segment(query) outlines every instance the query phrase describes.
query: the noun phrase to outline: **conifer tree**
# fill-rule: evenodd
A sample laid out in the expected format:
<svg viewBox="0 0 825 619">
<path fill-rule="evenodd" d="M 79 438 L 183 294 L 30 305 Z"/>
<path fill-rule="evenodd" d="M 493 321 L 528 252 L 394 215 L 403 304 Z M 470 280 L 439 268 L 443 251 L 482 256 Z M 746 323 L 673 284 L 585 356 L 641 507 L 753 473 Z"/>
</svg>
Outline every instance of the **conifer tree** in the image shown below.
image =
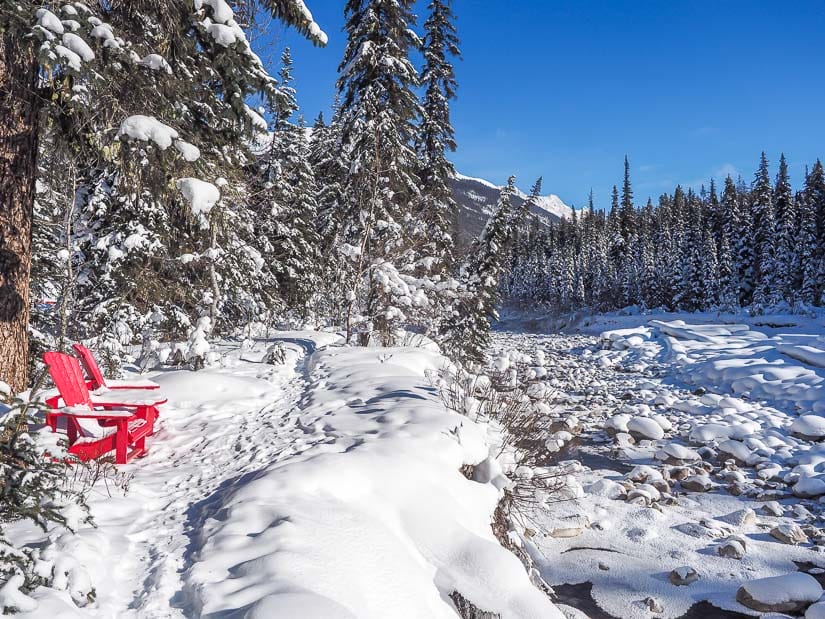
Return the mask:
<svg viewBox="0 0 825 619">
<path fill-rule="evenodd" d="M 411 28 L 414 18 L 411 10 L 412 0 L 348 0 L 345 7 L 347 44 L 339 71 L 338 89 L 341 95 L 341 117 L 342 147 L 351 162 L 344 190 L 346 200 L 341 227 L 342 252 L 352 263 L 348 279 L 346 328 L 349 341 L 358 320 L 365 328 L 374 323 L 378 309 L 371 271 L 375 260 L 412 262 L 410 230 L 415 226 L 411 205 L 416 204 L 419 196 L 416 155 L 411 145 L 421 110 L 414 89 L 418 83 L 418 74 L 409 59 L 409 52 L 420 44 Z"/>
<path fill-rule="evenodd" d="M 506 186 L 502 188 L 496 209 L 481 235 L 474 244 L 467 262 L 462 268 L 463 295 L 458 308 L 446 322 L 443 344 L 452 357 L 466 363 L 482 363 L 489 345 L 490 321 L 498 318 L 497 312 L 500 278 L 507 260 L 508 247 L 513 237 L 513 222 L 519 217 L 513 209 L 512 200 L 515 193 L 515 178 L 511 176 Z"/>
<path fill-rule="evenodd" d="M 804 267 L 806 282 L 803 286 L 813 298 L 813 303 L 825 306 L 825 248 L 825 171 L 820 160 L 817 160 L 806 178 L 804 193 L 805 205 L 805 213 L 803 219 L 803 243 L 807 244 L 807 249 L 800 249 L 805 260 Z"/>
<path fill-rule="evenodd" d="M 633 193 L 630 178 L 630 168 L 627 156 L 625 156 L 624 163 L 624 175 L 619 216 L 622 236 L 626 243 L 630 237 L 634 229 L 635 223 L 635 213 L 633 201 Z"/>
<path fill-rule="evenodd" d="M 795 211 L 794 197 L 790 182 L 787 163 L 783 152 L 780 157 L 779 168 L 774 189 L 774 200 L 776 219 L 775 241 L 776 251 L 775 263 L 777 292 L 787 299 L 793 297 L 796 236 L 797 230 L 797 215 Z"/>
<path fill-rule="evenodd" d="M 754 278 L 755 287 L 754 294 L 754 304 L 759 308 L 777 300 L 775 278 L 776 273 L 775 256 L 775 222 L 773 198 L 773 188 L 770 180 L 767 157 L 763 151 L 761 156 L 759 169 L 756 174 L 752 194 L 750 211 L 753 222 Z"/>
<path fill-rule="evenodd" d="M 451 6 L 453 0 L 432 0 L 428 6 L 429 16 L 424 24 L 423 53 L 425 61 L 421 76 L 421 83 L 425 86 L 421 123 L 417 139 L 417 149 L 419 156 L 419 175 L 421 182 L 421 233 L 426 241 L 422 252 L 436 258 L 438 270 L 450 266 L 453 260 L 453 237 L 457 223 L 457 206 L 453 198 L 450 183 L 456 172 L 446 154 L 456 149 L 455 136 L 450 117 L 450 101 L 455 97 L 457 85 L 451 58 L 460 58 L 459 41 L 454 23 L 455 19 Z"/>
</svg>

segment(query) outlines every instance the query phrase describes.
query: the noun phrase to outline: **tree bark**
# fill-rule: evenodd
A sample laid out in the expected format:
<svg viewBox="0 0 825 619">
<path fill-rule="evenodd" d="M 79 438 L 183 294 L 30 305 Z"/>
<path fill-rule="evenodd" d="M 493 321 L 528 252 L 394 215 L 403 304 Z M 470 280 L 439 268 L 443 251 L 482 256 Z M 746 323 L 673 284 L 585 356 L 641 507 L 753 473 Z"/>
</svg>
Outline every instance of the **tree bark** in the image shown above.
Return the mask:
<svg viewBox="0 0 825 619">
<path fill-rule="evenodd" d="M 28 387 L 28 339 L 32 222 L 32 216 L 35 192 L 36 163 L 38 139 L 37 124 L 38 98 L 36 94 L 37 65 L 33 50 L 14 28 L 4 31 L 0 45 L 0 379 L 9 384 L 13 392 L 18 393 Z"/>
</svg>

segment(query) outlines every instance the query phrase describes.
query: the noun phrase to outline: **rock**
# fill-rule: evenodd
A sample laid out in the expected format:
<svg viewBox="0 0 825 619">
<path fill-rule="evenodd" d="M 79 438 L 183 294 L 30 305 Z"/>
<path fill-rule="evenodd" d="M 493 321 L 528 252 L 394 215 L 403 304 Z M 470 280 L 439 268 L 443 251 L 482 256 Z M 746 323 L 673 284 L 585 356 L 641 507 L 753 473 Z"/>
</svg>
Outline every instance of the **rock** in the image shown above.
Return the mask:
<svg viewBox="0 0 825 619">
<path fill-rule="evenodd" d="M 664 415 L 660 414 L 654 414 L 649 417 L 661 426 L 664 431 L 667 432 L 671 431 L 673 427 L 670 421 Z M 640 404 L 640 411 L 642 406 L 645 406 Z"/>
<path fill-rule="evenodd" d="M 682 489 L 692 492 L 705 492 L 711 489 L 713 483 L 710 478 L 706 476 L 694 475 L 680 482 Z"/>
<path fill-rule="evenodd" d="M 598 568 L 603 571 L 608 571 L 610 570 L 609 566 L 605 563 L 603 562 L 599 562 L 598 564 Z"/>
<path fill-rule="evenodd" d="M 825 602 L 817 602 L 810 606 L 806 611 L 804 615 L 805 619 L 825 619 Z"/>
<path fill-rule="evenodd" d="M 756 514 L 753 509 L 746 508 L 744 509 L 735 511 L 729 514 L 719 517 L 720 520 L 738 527 L 744 527 L 754 525 L 756 522 Z"/>
<path fill-rule="evenodd" d="M 666 469 L 667 475 L 671 480 L 676 481 L 680 481 L 685 479 L 692 475 L 693 471 L 689 467 L 677 466 L 673 466 Z"/>
<path fill-rule="evenodd" d="M 585 528 L 580 526 L 576 527 L 573 527 L 563 527 L 551 529 L 548 534 L 550 537 L 557 538 L 569 538 L 576 537 L 582 534 Z"/>
<path fill-rule="evenodd" d="M 823 591 L 816 579 L 808 574 L 797 572 L 790 574 L 754 580 L 743 584 L 737 592 L 736 598 L 738 602 L 751 609 L 765 613 L 793 613 L 801 611 L 814 602 L 818 601 Z"/>
<path fill-rule="evenodd" d="M 659 491 L 654 485 L 648 484 L 641 484 L 628 493 L 627 498 L 627 502 L 638 502 L 642 504 L 649 505 L 661 498 L 661 495 Z M 643 498 L 643 502 L 635 501 L 633 500 L 639 498 Z"/>
<path fill-rule="evenodd" d="M 656 599 L 652 597 L 647 597 L 644 601 L 644 605 L 651 613 L 658 614 L 663 613 L 664 609 L 661 603 Z"/>
<path fill-rule="evenodd" d="M 634 417 L 627 422 L 627 430 L 632 436 L 638 440 L 642 439 L 657 440 L 664 438 L 664 429 L 654 420 L 647 417 Z"/>
<path fill-rule="evenodd" d="M 796 544 L 805 543 L 808 541 L 808 537 L 798 525 L 794 524 L 782 524 L 770 530 L 771 536 L 783 543 L 790 544 Z"/>
<path fill-rule="evenodd" d="M 672 570 L 669 575 L 669 579 L 672 584 L 678 586 L 687 586 L 699 579 L 699 573 L 693 568 L 688 566 L 684 566 Z"/>
<path fill-rule="evenodd" d="M 642 482 L 647 483 L 653 480 L 662 479 L 662 474 L 655 468 L 645 465 L 640 465 L 633 468 L 626 476 L 627 479 L 636 482 Z"/>
<path fill-rule="evenodd" d="M 729 439 L 721 442 L 718 446 L 720 458 L 727 458 L 731 457 L 738 463 L 742 463 L 748 465 L 753 465 L 758 458 L 748 446 L 741 442 L 731 439 Z"/>
<path fill-rule="evenodd" d="M 818 441 L 825 438 L 825 418 L 818 415 L 812 415 L 803 415 L 796 419 L 790 426 L 790 430 L 793 435 L 804 440 Z"/>
<path fill-rule="evenodd" d="M 746 552 L 746 546 L 740 540 L 734 539 L 728 539 L 717 546 L 717 554 L 721 557 L 739 560 L 743 558 Z"/>
<path fill-rule="evenodd" d="M 700 460 L 700 456 L 696 451 L 675 443 L 671 443 L 662 447 L 654 456 L 658 459 L 666 462 L 669 464 L 680 464 Z"/>
<path fill-rule="evenodd" d="M 617 414 L 607 420 L 604 424 L 605 431 L 609 434 L 614 435 L 620 433 L 627 433 L 628 429 L 627 425 L 631 418 L 631 415 L 627 414 Z"/>
<path fill-rule="evenodd" d="M 627 491 L 623 485 L 612 480 L 603 478 L 585 487 L 585 493 L 592 495 L 599 496 L 614 500 L 626 498 Z"/>
<path fill-rule="evenodd" d="M 792 491 L 795 496 L 802 498 L 813 498 L 825 495 L 825 479 L 821 476 L 814 476 L 802 475 L 793 487 Z"/>
<path fill-rule="evenodd" d="M 677 525 L 674 528 L 679 531 L 694 538 L 717 539 L 729 535 L 732 531 L 712 526 L 708 526 L 709 522 L 703 521 L 699 523 L 693 522 L 688 522 Z"/>
</svg>

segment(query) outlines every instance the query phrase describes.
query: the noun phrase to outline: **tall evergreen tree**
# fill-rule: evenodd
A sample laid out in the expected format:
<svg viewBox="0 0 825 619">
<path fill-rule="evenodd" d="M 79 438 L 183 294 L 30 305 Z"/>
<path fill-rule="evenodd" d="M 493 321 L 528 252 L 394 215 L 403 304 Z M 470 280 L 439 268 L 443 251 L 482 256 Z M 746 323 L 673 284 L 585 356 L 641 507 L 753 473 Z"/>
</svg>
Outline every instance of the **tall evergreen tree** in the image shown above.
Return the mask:
<svg viewBox="0 0 825 619">
<path fill-rule="evenodd" d="M 515 194 L 515 178 L 511 176 L 506 186 L 502 188 L 496 209 L 481 235 L 474 244 L 467 262 L 462 268 L 462 277 L 464 294 L 453 316 L 446 321 L 444 343 L 445 348 L 452 356 L 463 362 L 480 363 L 484 360 L 490 341 L 490 321 L 498 318 L 497 309 L 499 298 L 500 277 L 507 262 L 508 247 L 513 238 L 513 222 L 518 220 L 518 214 L 513 210 L 512 199 Z"/>
<path fill-rule="evenodd" d="M 797 226 L 797 215 L 795 211 L 794 198 L 789 176 L 787 163 L 783 152 L 780 157 L 779 168 L 774 189 L 774 201 L 776 218 L 775 243 L 776 250 L 775 267 L 777 271 L 775 279 L 777 287 L 777 292 L 785 298 L 791 298 L 794 285 L 794 273 Z"/>
<path fill-rule="evenodd" d="M 776 294 L 775 235 L 775 220 L 773 198 L 773 189 L 770 179 L 767 156 L 762 152 L 759 168 L 756 174 L 751 199 L 751 206 L 750 210 L 753 223 L 754 271 L 754 302 L 757 307 L 762 307 L 767 303 L 775 302 L 778 298 Z"/>
<path fill-rule="evenodd" d="M 376 259 L 412 262 L 410 231 L 415 223 L 411 206 L 417 202 L 419 195 L 416 155 L 411 145 L 420 113 L 420 107 L 414 89 L 418 83 L 418 75 L 409 58 L 409 52 L 420 44 L 411 28 L 414 18 L 411 9 L 413 0 L 348 0 L 345 11 L 348 39 L 337 85 L 341 95 L 342 146 L 350 161 L 349 172 L 344 190 L 346 197 L 342 226 L 342 247 L 351 264 L 346 295 L 348 303 L 346 324 L 348 340 L 352 335 L 357 317 L 365 328 L 374 323 L 379 309 L 370 271 Z"/>
<path fill-rule="evenodd" d="M 423 51 L 425 62 L 420 81 L 425 87 L 421 124 L 417 139 L 417 149 L 419 156 L 419 175 L 421 182 L 421 209 L 422 235 L 426 241 L 422 253 L 428 254 L 437 259 L 438 268 L 451 265 L 453 259 L 453 238 L 457 224 L 457 206 L 453 198 L 450 183 L 456 172 L 446 154 L 456 149 L 455 135 L 450 118 L 450 100 L 455 97 L 457 85 L 451 58 L 460 57 L 459 41 L 454 23 L 455 19 L 451 6 L 452 0 L 432 0 L 428 6 L 429 16 L 424 25 Z"/>
<path fill-rule="evenodd" d="M 805 240 L 809 248 L 813 245 L 813 251 L 803 254 L 805 256 L 806 288 L 811 291 L 814 303 L 825 305 L 825 171 L 820 160 L 817 160 L 807 177 L 804 190 L 806 214 L 803 221 Z"/>
</svg>

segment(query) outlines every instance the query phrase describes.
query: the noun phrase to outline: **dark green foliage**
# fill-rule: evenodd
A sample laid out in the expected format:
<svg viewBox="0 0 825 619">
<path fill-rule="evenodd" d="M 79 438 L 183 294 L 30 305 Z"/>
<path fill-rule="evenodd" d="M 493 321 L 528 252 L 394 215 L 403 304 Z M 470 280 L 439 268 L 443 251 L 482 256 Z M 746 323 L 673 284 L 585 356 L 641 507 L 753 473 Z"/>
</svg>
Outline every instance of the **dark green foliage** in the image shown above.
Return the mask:
<svg viewBox="0 0 825 619">
<path fill-rule="evenodd" d="M 703 311 L 713 309 L 732 311 L 746 306 L 752 313 L 783 304 L 803 310 L 808 306 L 825 304 L 825 172 L 818 161 L 807 176 L 804 190 L 794 197 L 785 158 L 781 156 L 775 186 L 771 181 L 767 158 L 763 153 L 752 187 L 727 177 L 721 197 L 717 197 L 715 182 L 698 193 L 677 187 L 672 194 L 663 194 L 655 207 L 650 200 L 644 208 L 634 207 L 627 159 L 622 193 L 614 186 L 608 215 L 591 208 L 534 235 L 536 242 L 529 250 L 516 244 L 504 290 L 510 299 L 534 307 L 538 304 L 565 311 L 587 307 L 603 312 L 631 305 L 672 310 Z"/>
</svg>

